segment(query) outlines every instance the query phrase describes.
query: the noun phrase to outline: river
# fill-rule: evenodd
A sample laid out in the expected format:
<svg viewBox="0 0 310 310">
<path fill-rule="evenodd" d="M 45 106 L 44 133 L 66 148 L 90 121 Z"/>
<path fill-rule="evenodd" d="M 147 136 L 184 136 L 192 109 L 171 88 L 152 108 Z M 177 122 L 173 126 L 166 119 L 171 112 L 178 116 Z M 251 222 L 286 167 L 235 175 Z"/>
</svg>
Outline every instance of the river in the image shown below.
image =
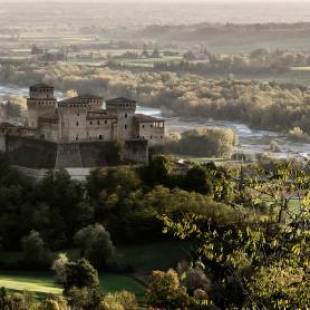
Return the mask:
<svg viewBox="0 0 310 310">
<path fill-rule="evenodd" d="M 191 129 L 204 127 L 208 126 L 213 127 L 230 128 L 234 130 L 239 137 L 239 144 L 238 148 L 240 152 L 251 153 L 265 153 L 270 151 L 270 145 L 271 141 L 277 142 L 281 149 L 281 153 L 272 154 L 278 157 L 297 157 L 303 154 L 303 156 L 310 155 L 310 143 L 298 143 L 289 141 L 287 137 L 277 132 L 262 130 L 251 129 L 246 125 L 241 123 L 229 121 L 218 121 L 210 119 L 187 119 L 185 120 L 179 117 L 165 117 L 159 109 L 147 107 L 139 106 L 137 108 L 137 113 L 141 113 L 157 117 L 165 118 L 166 123 L 167 132 L 178 132 L 180 133 Z M 10 85 L 5 85 L 7 86 L 0 85 L 0 96 L 14 95 L 21 96 L 28 96 L 28 89 Z M 62 93 L 59 92 L 55 94 L 58 98 L 62 98 Z"/>
</svg>

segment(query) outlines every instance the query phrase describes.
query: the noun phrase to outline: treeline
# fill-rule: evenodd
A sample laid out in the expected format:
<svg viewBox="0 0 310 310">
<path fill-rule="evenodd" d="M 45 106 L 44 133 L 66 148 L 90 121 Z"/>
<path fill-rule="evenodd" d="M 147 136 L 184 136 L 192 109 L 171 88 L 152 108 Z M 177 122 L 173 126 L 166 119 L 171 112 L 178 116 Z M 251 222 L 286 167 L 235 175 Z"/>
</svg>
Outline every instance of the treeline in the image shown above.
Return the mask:
<svg viewBox="0 0 310 310">
<path fill-rule="evenodd" d="M 310 91 L 305 87 L 288 84 L 280 84 L 273 82 L 260 83 L 255 81 L 226 79 L 227 80 L 209 80 L 199 76 L 186 74 L 181 76 L 170 72 L 155 73 L 147 72 L 134 74 L 132 72 L 72 65 L 60 63 L 56 65 L 38 68 L 32 65 L 16 66 L 0 66 L 0 81 L 26 86 L 39 81 L 44 81 L 53 85 L 58 89 L 63 90 L 75 89 L 80 93 L 91 93 L 103 95 L 105 99 L 115 96 L 126 96 L 136 99 L 143 105 L 161 108 L 165 111 L 187 117 L 210 117 L 215 119 L 239 121 L 256 128 L 277 130 L 287 132 L 294 127 L 298 127 L 306 133 L 310 132 L 309 118 L 310 114 Z"/>
<path fill-rule="evenodd" d="M 142 30 L 137 32 L 137 37 L 141 37 L 145 39 L 151 39 L 160 41 L 171 42 L 179 41 L 180 42 L 207 42 L 209 46 L 223 50 L 232 48 L 240 50 L 249 50 L 258 45 L 262 47 L 274 46 L 277 47 L 288 47 L 292 49 L 296 48 L 296 45 L 301 48 L 307 46 L 306 40 L 310 25 L 309 23 L 274 23 L 236 24 L 232 23 L 220 24 L 204 23 L 193 25 L 151 25 Z"/>
<path fill-rule="evenodd" d="M 310 57 L 309 53 L 301 52 L 291 52 L 280 50 L 270 52 L 265 49 L 257 49 L 248 54 L 239 54 L 227 55 L 212 53 L 208 51 L 204 51 L 204 57 L 206 57 L 206 61 L 199 61 L 199 55 L 192 51 L 187 52 L 183 61 L 179 62 L 167 62 L 163 61 L 154 63 L 154 70 L 169 71 L 181 73 L 208 74 L 215 74 L 226 75 L 230 74 L 251 75 L 270 75 L 288 72 L 291 67 L 298 67 L 309 66 L 310 62 Z"/>
<path fill-rule="evenodd" d="M 136 243 L 154 240 L 162 240 L 162 224 L 156 215 L 163 214 L 173 214 L 180 211 L 201 214 L 207 214 L 218 208 L 227 209 L 219 203 L 214 201 L 211 197 L 219 197 L 223 194 L 214 187 L 216 183 L 225 183 L 225 170 L 218 169 L 214 166 L 207 167 L 199 172 L 189 170 L 190 175 L 176 176 L 172 173 L 173 166 L 171 161 L 164 157 L 155 157 L 148 166 L 139 169 L 129 168 L 121 168 L 99 169 L 93 171 L 85 183 L 72 180 L 66 171 L 51 172 L 38 183 L 33 184 L 25 177 L 9 167 L 3 154 L 1 158 L 0 195 L 0 232 L 1 250 L 22 250 L 28 237 L 36 239 L 36 235 L 30 232 L 36 231 L 51 251 L 58 251 L 77 244 L 73 238 L 77 232 L 91 225 L 100 224 L 104 226 L 111 235 L 112 240 L 116 244 L 132 242 Z M 196 173 L 203 182 L 197 191 L 193 193 Z M 38 259 L 39 255 L 35 256 L 29 255 L 33 259 Z M 200 196 L 206 193 L 210 196 Z M 229 214 L 233 211 L 226 209 Z"/>
</svg>

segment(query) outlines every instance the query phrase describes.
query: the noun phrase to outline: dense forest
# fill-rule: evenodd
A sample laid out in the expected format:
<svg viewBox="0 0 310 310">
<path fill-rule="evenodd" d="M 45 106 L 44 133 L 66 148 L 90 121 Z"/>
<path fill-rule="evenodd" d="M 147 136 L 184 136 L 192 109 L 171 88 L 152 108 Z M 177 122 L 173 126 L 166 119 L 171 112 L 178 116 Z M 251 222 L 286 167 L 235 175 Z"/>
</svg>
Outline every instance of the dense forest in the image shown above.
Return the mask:
<svg viewBox="0 0 310 310">
<path fill-rule="evenodd" d="M 94 170 L 85 182 L 72 181 L 65 171 L 51 172 L 41 181 L 33 183 L 8 166 L 2 154 L 0 172 L 0 233 L 2 250 L 18 250 L 22 252 L 21 259 L 13 264 L 1 261 L 1 269 L 38 270 L 48 270 L 52 264 L 56 279 L 63 287 L 63 297 L 51 296 L 41 302 L 23 295 L 18 295 L 2 290 L 0 294 L 0 304 L 15 309 L 70 309 L 138 309 L 138 301 L 132 293 L 126 292 L 107 294 L 100 290 L 97 271 L 110 270 L 125 272 L 131 267 L 119 263 L 115 254 L 122 243 L 139 243 L 177 238 L 190 241 L 192 248 L 187 259 L 167 270 L 154 271 L 147 277 L 145 297 L 143 303 L 151 309 L 211 309 L 254 308 L 267 309 L 308 308 L 310 299 L 309 262 L 309 187 L 310 181 L 308 165 L 302 166 L 297 162 L 267 162 L 239 167 L 216 166 L 212 163 L 190 167 L 181 174 L 175 172 L 174 164 L 167 158 L 162 156 L 153 157 L 148 166 L 137 168 L 114 168 Z M 75 261 L 60 253 L 73 246 L 80 251 Z"/>
</svg>

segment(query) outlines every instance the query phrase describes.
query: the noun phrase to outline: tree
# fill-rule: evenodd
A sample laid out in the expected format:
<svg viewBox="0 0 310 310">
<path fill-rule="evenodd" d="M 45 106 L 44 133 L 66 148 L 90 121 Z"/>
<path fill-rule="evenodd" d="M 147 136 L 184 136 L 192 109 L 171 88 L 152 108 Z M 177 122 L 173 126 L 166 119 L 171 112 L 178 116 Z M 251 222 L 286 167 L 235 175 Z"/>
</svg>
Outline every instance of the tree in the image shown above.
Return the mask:
<svg viewBox="0 0 310 310">
<path fill-rule="evenodd" d="M 194 166 L 194 167 L 187 171 L 187 173 L 185 177 L 185 188 L 191 191 L 195 191 L 200 193 L 203 194 L 211 194 L 212 192 L 212 184 L 208 178 L 206 172 L 206 170 L 202 167 L 198 166 Z"/>
<path fill-rule="evenodd" d="M 244 308 L 279 309 L 309 307 L 309 257 L 310 253 L 309 238 L 309 215 L 310 197 L 309 192 L 310 176 L 295 162 L 287 163 L 273 163 L 266 168 L 260 167 L 252 167 L 248 173 L 242 172 L 242 188 L 243 195 L 236 194 L 230 204 L 234 206 L 235 216 L 234 222 L 215 222 L 208 217 L 187 213 L 177 219 L 167 216 L 163 217 L 166 229 L 182 239 L 189 238 L 196 241 L 198 245 L 196 255 L 200 257 L 210 275 L 211 285 L 210 297 L 216 306 L 223 308 Z M 289 203 L 297 197 L 298 196 L 293 213 Z M 238 183 L 240 178 L 236 177 L 230 181 Z M 234 186 L 235 190 L 239 192 L 238 186 Z"/>
<path fill-rule="evenodd" d="M 200 128 L 198 129 L 190 130 L 183 133 L 181 138 L 174 147 L 178 153 L 187 155 L 204 156 L 230 157 L 234 149 L 235 145 L 237 145 L 238 138 L 235 133 L 231 129 L 221 128 Z"/>
<path fill-rule="evenodd" d="M 22 239 L 23 258 L 23 262 L 29 267 L 40 266 L 48 264 L 49 260 L 49 251 L 45 248 L 43 239 L 41 237 L 39 232 L 33 230 L 29 233 L 30 234 Z"/>
<path fill-rule="evenodd" d="M 150 277 L 147 288 L 146 295 L 147 302 L 152 306 L 158 307 L 166 309 L 185 309 L 188 304 L 188 297 L 186 293 L 186 289 L 181 284 L 177 274 L 172 268 L 166 272 L 160 271 L 153 271 Z"/>
<path fill-rule="evenodd" d="M 120 194 L 127 194 L 139 188 L 141 181 L 134 169 L 125 167 L 126 168 L 114 168 L 108 169 L 107 173 L 105 175 L 104 173 L 104 178 L 101 190 L 104 188 L 111 192 L 116 192 L 116 191 Z"/>
<path fill-rule="evenodd" d="M 109 262 L 110 262 L 114 255 L 115 249 L 111 239 L 110 233 L 100 224 L 94 224 L 86 227 L 80 230 L 75 234 L 74 239 L 75 244 L 81 249 L 81 255 L 87 258 L 96 268 L 101 269 Z"/>
<path fill-rule="evenodd" d="M 42 179 L 35 188 L 35 201 L 41 202 L 48 206 L 49 208 L 48 212 L 53 219 L 53 222 L 50 222 L 44 230 L 49 237 L 49 244 L 51 244 L 54 249 L 64 248 L 72 239 L 72 237 L 77 230 L 90 223 L 94 213 L 94 206 L 85 202 L 85 190 L 82 183 L 71 179 L 70 176 L 66 170 L 60 170 L 58 171 L 49 171 L 46 177 Z"/>
<path fill-rule="evenodd" d="M 99 285 L 99 280 L 97 271 L 95 269 L 86 259 L 82 258 L 75 262 L 70 260 L 66 265 L 65 271 L 66 277 L 65 275 L 64 289 L 65 295 L 71 288 L 76 288 L 80 289 L 85 288 L 96 289 Z"/>
<path fill-rule="evenodd" d="M 143 178 L 149 185 L 161 184 L 164 185 L 168 183 L 169 179 L 169 175 L 171 171 L 172 168 L 170 160 L 167 157 L 163 156 L 156 156 L 150 160 L 149 165 L 144 169 Z"/>
</svg>

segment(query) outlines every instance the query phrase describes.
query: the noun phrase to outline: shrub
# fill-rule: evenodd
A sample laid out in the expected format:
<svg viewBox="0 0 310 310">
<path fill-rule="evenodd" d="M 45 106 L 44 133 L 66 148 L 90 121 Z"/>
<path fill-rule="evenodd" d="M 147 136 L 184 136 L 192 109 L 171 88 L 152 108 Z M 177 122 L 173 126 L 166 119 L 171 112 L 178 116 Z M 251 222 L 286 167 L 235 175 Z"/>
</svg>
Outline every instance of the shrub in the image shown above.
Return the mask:
<svg viewBox="0 0 310 310">
<path fill-rule="evenodd" d="M 110 293 L 105 296 L 101 302 L 99 306 L 99 310 L 134 310 L 138 309 L 138 304 L 135 295 L 127 291 L 121 291 L 114 293 Z"/>
<path fill-rule="evenodd" d="M 66 279 L 66 265 L 69 261 L 66 254 L 64 253 L 60 253 L 59 255 L 58 253 L 58 258 L 55 260 L 54 261 L 51 267 L 51 268 L 56 274 L 56 278 L 57 282 L 61 284 L 65 283 Z"/>
<path fill-rule="evenodd" d="M 295 127 L 289 131 L 289 138 L 292 140 L 297 141 L 301 141 L 301 142 L 309 140 L 308 139 L 308 137 L 303 131 L 300 127 Z"/>
<path fill-rule="evenodd" d="M 99 280 L 97 271 L 94 268 L 87 260 L 83 258 L 75 262 L 67 262 L 65 271 L 66 275 L 65 278 L 66 280 L 64 284 L 65 293 L 74 287 L 78 289 L 86 287 L 87 288 L 97 288 L 99 285 Z"/>
<path fill-rule="evenodd" d="M 180 154 L 198 156 L 211 156 L 226 157 L 230 157 L 234 149 L 234 147 L 238 142 L 238 138 L 233 130 L 224 128 L 201 128 L 192 130 L 185 131 L 177 142 L 173 142 L 167 145 L 167 150 L 176 152 Z"/>
<path fill-rule="evenodd" d="M 150 277 L 148 284 L 146 295 L 147 302 L 152 306 L 161 307 L 169 309 L 177 309 L 179 308 L 184 309 L 188 303 L 188 296 L 185 288 L 181 284 L 177 273 L 172 268 L 166 272 L 160 271 L 153 271 Z"/>
</svg>

